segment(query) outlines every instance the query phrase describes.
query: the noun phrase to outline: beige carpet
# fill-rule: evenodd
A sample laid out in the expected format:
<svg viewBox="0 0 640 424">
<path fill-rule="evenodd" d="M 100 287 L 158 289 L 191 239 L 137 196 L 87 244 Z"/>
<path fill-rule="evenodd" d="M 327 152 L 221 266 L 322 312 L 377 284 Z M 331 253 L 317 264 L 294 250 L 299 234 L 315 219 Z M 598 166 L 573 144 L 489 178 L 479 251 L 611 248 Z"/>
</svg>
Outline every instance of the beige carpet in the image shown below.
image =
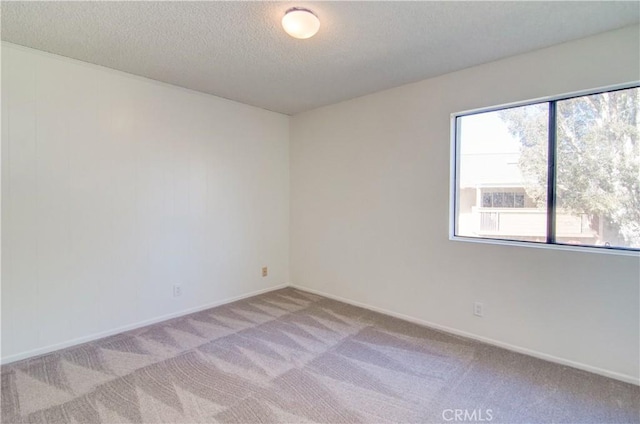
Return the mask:
<svg viewBox="0 0 640 424">
<path fill-rule="evenodd" d="M 283 289 L 220 307 L 2 367 L 2 422 L 97 423 L 165 423 L 218 422 L 224 423 L 301 422 L 335 423 L 432 422 L 488 421 L 503 423 L 614 423 L 639 422 L 640 391 L 638 387 L 445 334 L 293 289 Z"/>
</svg>

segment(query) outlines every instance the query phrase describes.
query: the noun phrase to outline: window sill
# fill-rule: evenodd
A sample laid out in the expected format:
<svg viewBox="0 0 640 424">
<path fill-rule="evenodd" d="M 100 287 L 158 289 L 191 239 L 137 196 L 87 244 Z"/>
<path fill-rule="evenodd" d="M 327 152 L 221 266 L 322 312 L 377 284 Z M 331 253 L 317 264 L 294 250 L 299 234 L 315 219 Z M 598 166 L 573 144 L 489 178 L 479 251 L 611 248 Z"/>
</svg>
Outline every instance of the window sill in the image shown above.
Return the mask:
<svg viewBox="0 0 640 424">
<path fill-rule="evenodd" d="M 625 256 L 640 258 L 640 251 L 632 250 L 627 250 L 612 248 L 584 246 L 578 246 L 558 244 L 551 244 L 532 242 L 484 238 L 469 237 L 450 235 L 449 240 L 454 241 L 496 245 L 532 248 L 545 249 L 586 253 Z"/>
</svg>

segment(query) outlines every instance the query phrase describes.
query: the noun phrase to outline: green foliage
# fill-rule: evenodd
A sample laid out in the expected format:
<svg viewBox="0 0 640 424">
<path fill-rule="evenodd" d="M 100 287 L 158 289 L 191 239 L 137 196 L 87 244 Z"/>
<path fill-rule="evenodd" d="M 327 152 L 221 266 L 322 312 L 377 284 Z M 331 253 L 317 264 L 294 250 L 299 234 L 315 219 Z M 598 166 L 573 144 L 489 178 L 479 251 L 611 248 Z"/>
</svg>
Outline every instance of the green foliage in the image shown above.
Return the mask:
<svg viewBox="0 0 640 424">
<path fill-rule="evenodd" d="M 557 102 L 557 155 L 556 180 L 557 204 L 560 209 L 573 214 L 587 213 L 593 228 L 597 229 L 598 220 L 604 219 L 604 223 L 617 231 L 630 246 L 640 246 L 640 103 L 640 89 L 634 88 L 584 97 L 579 97 Z M 546 205 L 548 130 L 548 103 L 502 110 L 500 116 L 511 132 L 521 143 L 520 168 L 524 178 L 527 194 L 540 206 Z"/>
</svg>

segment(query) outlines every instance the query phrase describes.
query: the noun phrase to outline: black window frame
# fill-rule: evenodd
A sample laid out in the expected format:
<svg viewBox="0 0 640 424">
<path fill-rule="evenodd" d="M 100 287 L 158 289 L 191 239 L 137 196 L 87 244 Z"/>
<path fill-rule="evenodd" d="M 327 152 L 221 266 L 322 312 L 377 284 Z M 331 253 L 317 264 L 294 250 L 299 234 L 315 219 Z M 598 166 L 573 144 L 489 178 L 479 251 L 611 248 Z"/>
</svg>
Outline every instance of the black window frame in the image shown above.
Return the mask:
<svg viewBox="0 0 640 424">
<path fill-rule="evenodd" d="M 450 229 L 451 239 L 463 239 L 490 243 L 494 241 L 520 245 L 531 245 L 539 247 L 550 247 L 559 246 L 596 251 L 640 253 L 640 248 L 618 246 L 570 244 L 556 241 L 556 176 L 557 154 L 557 116 L 556 111 L 558 102 L 577 98 L 630 89 L 640 88 L 640 80 L 629 83 L 621 84 L 555 96 L 484 108 L 452 114 L 452 170 L 451 209 L 452 213 Z M 458 229 L 460 158 L 460 118 L 480 114 L 539 104 L 548 104 L 548 144 L 547 167 L 547 212 L 546 241 L 527 241 L 512 239 L 492 237 L 476 237 L 457 234 Z"/>
</svg>

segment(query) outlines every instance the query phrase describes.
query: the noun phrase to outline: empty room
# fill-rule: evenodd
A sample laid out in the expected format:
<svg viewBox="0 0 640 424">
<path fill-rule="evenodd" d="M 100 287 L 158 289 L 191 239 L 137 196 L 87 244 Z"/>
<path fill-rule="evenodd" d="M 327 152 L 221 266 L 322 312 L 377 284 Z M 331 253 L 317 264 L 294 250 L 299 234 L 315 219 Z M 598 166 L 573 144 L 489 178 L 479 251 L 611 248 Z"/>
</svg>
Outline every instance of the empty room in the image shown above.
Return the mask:
<svg viewBox="0 0 640 424">
<path fill-rule="evenodd" d="M 302 1 L 192 1 L 1 1 L 1 21 L 1 423 L 11 423 L 640 423 L 640 1 Z"/>
</svg>

